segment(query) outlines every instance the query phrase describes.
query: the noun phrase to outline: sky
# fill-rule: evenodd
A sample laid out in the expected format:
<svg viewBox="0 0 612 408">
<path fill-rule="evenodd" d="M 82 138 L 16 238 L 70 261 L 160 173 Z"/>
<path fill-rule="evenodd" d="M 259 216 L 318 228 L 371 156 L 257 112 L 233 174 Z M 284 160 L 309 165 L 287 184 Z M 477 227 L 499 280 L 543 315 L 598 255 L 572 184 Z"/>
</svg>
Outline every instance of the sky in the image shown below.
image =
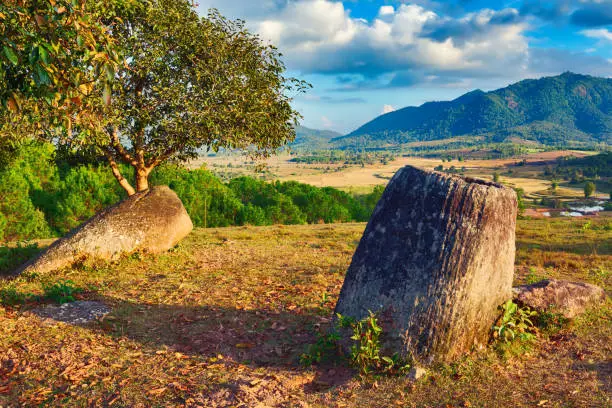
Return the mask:
<svg viewBox="0 0 612 408">
<path fill-rule="evenodd" d="M 198 10 L 204 17 L 210 8 L 216 8 L 226 17 L 245 20 L 250 31 L 278 47 L 287 68 L 286 75 L 308 81 L 314 87 L 305 94 L 296 95 L 292 105 L 303 115 L 302 125 L 347 133 L 383 113 L 433 100 L 450 100 L 474 89 L 491 90 L 506 86 L 521 79 L 557 75 L 566 71 L 605 77 L 612 77 L 612 0 L 413 0 L 198 0 Z"/>
</svg>

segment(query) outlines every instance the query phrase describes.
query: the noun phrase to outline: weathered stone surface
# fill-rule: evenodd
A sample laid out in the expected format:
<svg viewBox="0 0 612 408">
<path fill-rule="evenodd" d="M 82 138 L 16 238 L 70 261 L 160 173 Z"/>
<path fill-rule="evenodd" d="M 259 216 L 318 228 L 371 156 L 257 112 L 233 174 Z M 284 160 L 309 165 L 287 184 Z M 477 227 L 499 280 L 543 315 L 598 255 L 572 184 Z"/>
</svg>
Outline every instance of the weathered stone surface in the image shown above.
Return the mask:
<svg viewBox="0 0 612 408">
<path fill-rule="evenodd" d="M 76 302 L 66 303 L 62 305 L 45 305 L 31 310 L 31 313 L 43 318 L 75 325 L 85 324 L 103 317 L 112 311 L 109 307 L 103 303 L 95 301 L 74 301 Z"/>
<path fill-rule="evenodd" d="M 17 273 L 25 271 L 47 272 L 65 267 L 84 257 L 89 257 L 109 260 L 117 258 L 123 253 L 129 253 L 140 249 L 154 254 L 165 251 L 171 248 L 192 231 L 193 225 L 181 201 L 171 189 L 165 186 L 157 186 L 145 192 L 139 193 L 101 212 L 53 244 L 36 258 L 21 268 Z"/>
<path fill-rule="evenodd" d="M 519 303 L 541 312 L 549 309 L 562 314 L 567 318 L 573 318 L 582 313 L 588 308 L 604 301 L 606 296 L 603 289 L 595 285 L 579 282 L 573 282 L 550 279 L 533 284 L 520 286 L 513 289 L 515 300 Z"/>
<path fill-rule="evenodd" d="M 427 171 L 408 166 L 399 171 L 389 183 L 368 224 L 348 270 L 336 309 L 337 313 L 359 319 L 366 317 L 369 310 L 379 313 L 386 335 L 386 346 L 414 356 L 422 363 L 450 360 L 477 345 L 487 344 L 492 326 L 499 314 L 497 307 L 512 297 L 515 250 L 515 228 L 517 212 L 517 201 L 515 191 L 497 184 Z"/>
</svg>

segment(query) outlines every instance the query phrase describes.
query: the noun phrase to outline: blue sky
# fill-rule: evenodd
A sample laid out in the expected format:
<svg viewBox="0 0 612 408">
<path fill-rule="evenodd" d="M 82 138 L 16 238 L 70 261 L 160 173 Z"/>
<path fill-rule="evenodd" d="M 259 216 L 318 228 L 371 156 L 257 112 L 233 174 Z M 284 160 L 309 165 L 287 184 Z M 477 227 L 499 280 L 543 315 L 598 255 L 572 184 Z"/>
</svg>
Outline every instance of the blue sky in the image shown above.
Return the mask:
<svg viewBox="0 0 612 408">
<path fill-rule="evenodd" d="M 471 0 L 344 0 L 199 0 L 198 8 L 203 16 L 212 6 L 228 17 L 244 19 L 249 29 L 277 46 L 282 53 L 289 75 L 306 80 L 314 86 L 312 90 L 295 98 L 294 105 L 304 115 L 303 124 L 310 127 L 347 133 L 384 112 L 433 100 L 448 100 L 474 89 L 492 90 L 519 80 L 557 74 L 568 71 L 607 77 L 612 76 L 612 0 L 507 0 L 493 1 Z"/>
</svg>

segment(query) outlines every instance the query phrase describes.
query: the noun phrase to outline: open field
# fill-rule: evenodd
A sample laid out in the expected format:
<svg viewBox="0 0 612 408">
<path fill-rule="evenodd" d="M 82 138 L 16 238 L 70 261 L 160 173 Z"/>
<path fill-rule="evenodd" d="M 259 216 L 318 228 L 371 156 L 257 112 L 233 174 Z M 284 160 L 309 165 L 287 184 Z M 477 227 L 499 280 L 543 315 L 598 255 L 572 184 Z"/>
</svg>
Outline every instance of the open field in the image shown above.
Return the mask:
<svg viewBox="0 0 612 408">
<path fill-rule="evenodd" d="M 344 365 L 301 368 L 297 359 L 318 332 L 327 328 L 347 267 L 366 224 L 337 224 L 302 226 L 246 227 L 195 230 L 185 241 L 168 254 L 157 256 L 131 256 L 113 264 L 87 264 L 49 276 L 24 276 L 15 281 L 0 281 L 0 290 L 10 288 L 22 293 L 40 293 L 42 283 L 68 279 L 86 290 L 79 297 L 107 302 L 114 310 L 106 319 L 81 328 L 39 319 L 27 311 L 35 305 L 32 301 L 18 308 L 0 307 L 0 406 L 101 406 L 126 407 L 173 406 L 230 407 L 281 406 L 285 407 L 498 406 L 591 407 L 610 406 L 612 391 L 610 303 L 592 310 L 558 333 L 541 333 L 536 344 L 524 354 L 503 358 L 492 349 L 477 351 L 453 364 L 436 366 L 426 377 L 414 383 L 402 377 L 360 380 Z M 590 220 L 519 220 L 517 242 L 516 283 L 547 277 L 592 282 L 612 290 L 612 234 L 610 217 L 597 217 Z"/>
<path fill-rule="evenodd" d="M 550 187 L 550 181 L 542 177 L 545 165 L 559 157 L 568 156 L 582 157 L 594 153 L 565 150 L 527 154 L 516 158 L 489 160 L 479 159 L 445 162 L 439 159 L 414 157 L 400 157 L 385 164 L 380 163 L 369 165 L 319 164 L 296 163 L 289 161 L 294 157 L 287 154 L 283 154 L 269 158 L 260 164 L 265 164 L 266 179 L 284 181 L 293 180 L 321 187 L 328 186 L 343 189 L 371 189 L 374 185 L 386 184 L 396 171 L 407 165 L 420 167 L 432 170 L 437 166 L 442 165 L 446 168 L 453 166 L 458 169 L 465 168 L 464 175 L 491 180 L 493 172 L 500 173 L 501 181 L 515 187 L 522 187 L 528 195 L 543 196 Z M 255 169 L 255 164 L 238 155 L 218 155 L 220 156 L 202 158 L 190 163 L 189 167 L 197 168 L 204 164 L 214 172 L 222 172 L 233 176 L 244 175 L 261 175 L 260 168 Z M 566 185 L 558 195 L 573 198 L 583 197 L 583 191 L 579 188 Z M 516 167 L 515 163 L 524 160 L 528 161 L 526 165 Z M 598 197 L 607 199 L 607 194 L 599 192 Z"/>
</svg>

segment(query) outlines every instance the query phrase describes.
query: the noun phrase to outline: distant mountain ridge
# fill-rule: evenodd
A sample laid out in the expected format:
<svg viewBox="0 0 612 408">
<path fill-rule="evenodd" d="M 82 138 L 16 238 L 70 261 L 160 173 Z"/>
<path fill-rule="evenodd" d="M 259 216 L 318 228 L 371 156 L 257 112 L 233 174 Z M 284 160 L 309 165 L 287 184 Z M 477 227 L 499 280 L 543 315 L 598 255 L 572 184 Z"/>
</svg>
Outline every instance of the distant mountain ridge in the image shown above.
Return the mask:
<svg viewBox="0 0 612 408">
<path fill-rule="evenodd" d="M 491 92 L 477 90 L 467 93 L 452 101 L 426 103 L 418 107 L 407 107 L 378 117 L 345 136 L 334 138 L 331 143 L 339 147 L 365 143 L 383 145 L 390 145 L 409 142 L 438 140 L 465 135 L 488 135 L 497 141 L 516 138 L 552 145 L 583 143 L 610 143 L 612 139 L 612 79 L 595 77 L 567 72 L 558 76 L 525 80 Z"/>
<path fill-rule="evenodd" d="M 294 141 L 289 144 L 289 146 L 295 149 L 312 149 L 312 150 L 329 148 L 329 142 L 333 139 L 341 136 L 341 134 L 337 132 L 326 130 L 322 130 L 312 129 L 299 125 L 295 127 L 296 137 Z"/>
</svg>

